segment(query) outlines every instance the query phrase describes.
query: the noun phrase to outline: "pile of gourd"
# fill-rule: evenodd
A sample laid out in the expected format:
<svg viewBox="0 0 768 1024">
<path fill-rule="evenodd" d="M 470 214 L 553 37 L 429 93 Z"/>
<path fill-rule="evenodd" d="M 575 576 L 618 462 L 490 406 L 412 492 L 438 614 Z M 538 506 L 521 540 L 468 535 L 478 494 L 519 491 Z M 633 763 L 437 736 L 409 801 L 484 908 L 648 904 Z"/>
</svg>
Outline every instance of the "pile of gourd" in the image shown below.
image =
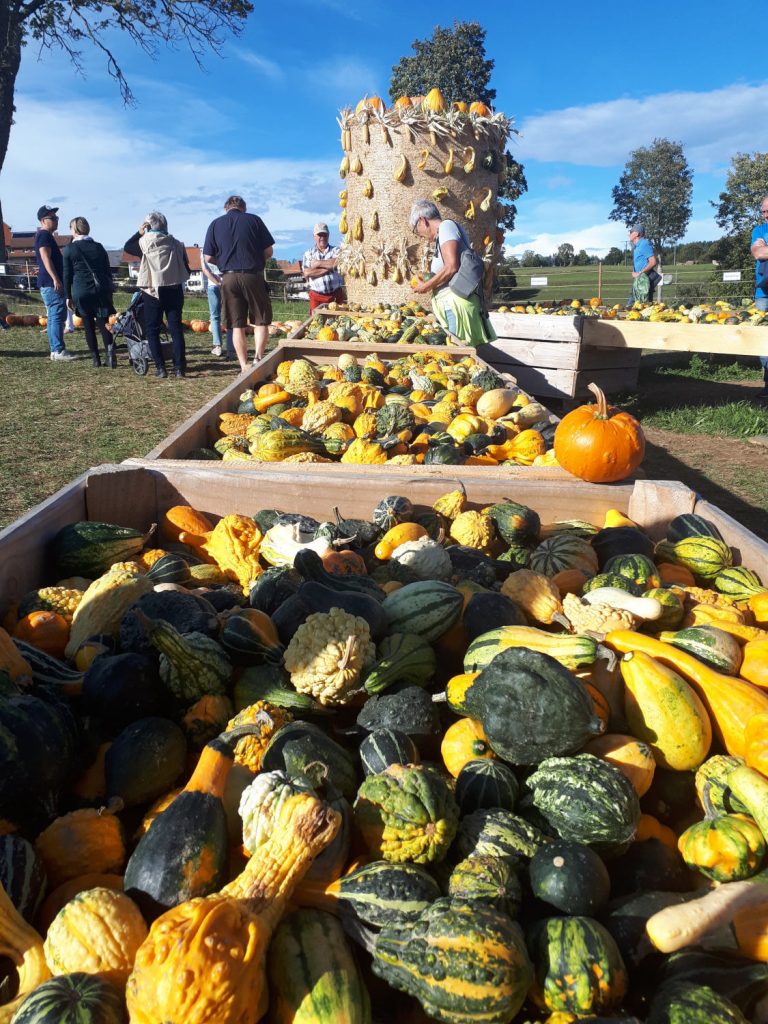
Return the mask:
<svg viewBox="0 0 768 1024">
<path fill-rule="evenodd" d="M 503 313 L 570 316 L 575 314 L 598 319 L 659 322 L 699 323 L 732 325 L 739 324 L 768 325 L 768 312 L 757 310 L 753 300 L 748 300 L 739 307 L 724 300 L 699 304 L 690 307 L 684 304 L 677 306 L 669 306 L 662 302 L 652 303 L 636 302 L 628 306 L 617 304 L 606 306 L 598 296 L 585 301 L 578 299 L 560 301 L 545 306 L 534 304 L 500 305 L 496 311 Z"/>
<path fill-rule="evenodd" d="M 86 521 L 63 528 L 51 545 L 51 585 L 33 591 L 7 613 L 0 636 L 0 950 L 12 968 L 0 991 L 1 1022 L 125 1022 L 182 1024 L 272 1021 L 301 1024 L 379 1019 L 469 1024 L 532 1019 L 562 1022 L 631 1012 L 654 1024 L 671 1021 L 743 1024 L 768 992 L 768 904 L 761 876 L 768 829 L 768 592 L 751 568 L 738 566 L 715 527 L 696 515 L 677 516 L 658 545 L 619 512 L 608 512 L 603 529 L 578 520 L 542 524 L 535 510 L 508 500 L 474 510 L 459 489 L 425 509 L 398 495 L 381 500 L 368 520 L 336 516 L 325 523 L 271 509 L 214 521 L 186 505 L 167 510 L 160 535 Z"/>
<path fill-rule="evenodd" d="M 317 341 L 356 342 L 370 344 L 393 343 L 410 344 L 447 345 L 447 336 L 437 323 L 433 315 L 423 310 L 417 301 L 398 306 L 378 306 L 369 311 L 352 316 L 342 313 L 335 317 L 316 316 L 310 322 L 304 337 Z"/>
<path fill-rule="evenodd" d="M 373 353 L 360 360 L 348 352 L 340 355 L 336 365 L 317 365 L 303 358 L 280 362 L 274 380 L 241 394 L 238 412 L 219 414 L 219 436 L 210 449 L 196 450 L 188 457 L 266 462 L 418 465 L 422 464 L 477 465 L 557 465 L 551 450 L 555 429 L 548 410 L 487 367 L 480 367 L 472 358 L 428 351 L 412 353 L 397 360 L 383 361 Z"/>
</svg>

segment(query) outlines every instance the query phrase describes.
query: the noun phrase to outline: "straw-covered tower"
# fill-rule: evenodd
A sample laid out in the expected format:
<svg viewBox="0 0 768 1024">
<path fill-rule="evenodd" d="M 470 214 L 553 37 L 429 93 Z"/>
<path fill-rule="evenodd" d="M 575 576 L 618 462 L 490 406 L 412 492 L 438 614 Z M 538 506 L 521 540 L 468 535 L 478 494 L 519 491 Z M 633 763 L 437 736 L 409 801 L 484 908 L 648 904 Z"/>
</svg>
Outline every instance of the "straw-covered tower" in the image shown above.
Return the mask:
<svg viewBox="0 0 768 1024">
<path fill-rule="evenodd" d="M 463 225 L 476 250 L 486 260 L 488 290 L 504 236 L 498 229 L 498 187 L 507 172 L 506 143 L 513 129 L 509 118 L 479 103 L 447 105 L 436 88 L 424 98 L 402 98 L 389 110 L 376 98 L 362 100 L 355 111 L 346 109 L 340 112 L 341 141 L 344 152 L 340 168 L 343 183 L 340 200 L 343 210 L 339 228 L 343 238 L 339 267 L 344 274 L 349 300 L 370 307 L 379 302 L 398 303 L 412 299 L 409 278 L 429 270 L 431 248 L 411 231 L 408 220 L 411 204 L 418 199 L 433 199 L 443 215 Z"/>
</svg>

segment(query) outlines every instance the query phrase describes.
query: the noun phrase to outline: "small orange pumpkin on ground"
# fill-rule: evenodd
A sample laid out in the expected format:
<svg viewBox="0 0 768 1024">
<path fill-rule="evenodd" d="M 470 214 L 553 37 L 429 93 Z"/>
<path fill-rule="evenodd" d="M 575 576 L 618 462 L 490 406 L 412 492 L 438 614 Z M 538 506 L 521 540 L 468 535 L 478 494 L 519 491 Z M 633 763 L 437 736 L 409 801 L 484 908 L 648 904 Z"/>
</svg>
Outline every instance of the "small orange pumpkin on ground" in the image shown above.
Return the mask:
<svg viewBox="0 0 768 1024">
<path fill-rule="evenodd" d="M 340 575 L 368 575 L 364 560 L 359 554 L 353 551 L 331 551 L 322 556 L 323 566 L 327 572 Z"/>
</svg>

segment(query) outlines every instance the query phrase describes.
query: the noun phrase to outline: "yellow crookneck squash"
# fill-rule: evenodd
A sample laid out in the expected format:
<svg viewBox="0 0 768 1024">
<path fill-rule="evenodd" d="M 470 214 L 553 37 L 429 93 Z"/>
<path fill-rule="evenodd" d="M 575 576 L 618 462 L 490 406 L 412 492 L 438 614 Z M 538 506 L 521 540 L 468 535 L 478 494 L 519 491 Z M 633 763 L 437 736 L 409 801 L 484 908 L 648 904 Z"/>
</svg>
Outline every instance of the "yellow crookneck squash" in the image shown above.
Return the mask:
<svg viewBox="0 0 768 1024">
<path fill-rule="evenodd" d="M 329 805 L 304 791 L 288 797 L 277 812 L 269 840 L 257 848 L 242 874 L 217 894 L 184 902 L 158 918 L 138 951 L 127 989 L 127 1002 L 131 1024 L 209 1024 L 256 1024 L 267 1011 L 266 953 L 273 932 L 294 889 L 314 859 L 334 838 L 341 818 Z"/>
</svg>

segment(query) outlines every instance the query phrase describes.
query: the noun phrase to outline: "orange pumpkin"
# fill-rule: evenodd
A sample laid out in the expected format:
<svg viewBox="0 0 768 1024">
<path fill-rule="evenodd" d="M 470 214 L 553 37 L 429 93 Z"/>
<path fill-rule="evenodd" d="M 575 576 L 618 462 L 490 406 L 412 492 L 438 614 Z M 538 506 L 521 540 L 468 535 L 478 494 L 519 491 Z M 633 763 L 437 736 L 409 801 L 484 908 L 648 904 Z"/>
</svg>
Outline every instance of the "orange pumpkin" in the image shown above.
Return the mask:
<svg viewBox="0 0 768 1024">
<path fill-rule="evenodd" d="M 595 396 L 597 404 L 581 406 L 566 415 L 559 423 L 554 436 L 554 451 L 558 464 L 574 475 L 590 482 L 602 483 L 621 480 L 630 475 L 641 463 L 645 452 L 645 440 L 640 424 L 629 414 L 608 406 L 604 393 L 592 382 L 588 387 Z"/>
<path fill-rule="evenodd" d="M 41 650 L 57 658 L 63 659 L 66 646 L 69 640 L 70 626 L 66 619 L 57 613 L 49 611 L 35 611 L 21 618 L 16 626 L 14 633 L 16 637 L 32 644 Z"/>
<path fill-rule="evenodd" d="M 482 116 L 487 117 L 491 116 L 492 111 L 487 105 L 479 101 L 475 101 L 469 105 L 469 112 L 478 116 Z"/>
<path fill-rule="evenodd" d="M 24 316 L 24 324 L 30 327 L 35 326 L 39 326 L 39 316 L 36 314 L 28 314 Z"/>
<path fill-rule="evenodd" d="M 455 101 L 452 105 L 453 109 L 464 113 L 468 113 L 469 109 L 469 105 L 463 101 Z"/>
<path fill-rule="evenodd" d="M 756 625 L 762 628 L 768 629 L 768 591 L 753 594 L 749 599 L 748 604 L 749 609 L 753 614 Z"/>
<path fill-rule="evenodd" d="M 408 96 L 400 96 L 395 102 L 395 107 L 399 109 L 408 108 L 412 106 L 411 98 Z"/>
<path fill-rule="evenodd" d="M 83 327 L 83 319 L 76 315 L 73 318 L 73 324 L 75 328 Z"/>
<path fill-rule="evenodd" d="M 19 324 L 20 319 L 17 315 L 13 314 L 8 314 L 5 319 L 6 325 L 10 327 Z"/>
<path fill-rule="evenodd" d="M 322 557 L 323 566 L 327 572 L 340 575 L 367 575 L 367 570 L 363 558 L 354 551 L 330 551 Z"/>
<path fill-rule="evenodd" d="M 47 325 L 48 320 L 47 316 L 39 316 L 37 321 L 39 326 L 42 327 L 46 327 Z"/>
</svg>

